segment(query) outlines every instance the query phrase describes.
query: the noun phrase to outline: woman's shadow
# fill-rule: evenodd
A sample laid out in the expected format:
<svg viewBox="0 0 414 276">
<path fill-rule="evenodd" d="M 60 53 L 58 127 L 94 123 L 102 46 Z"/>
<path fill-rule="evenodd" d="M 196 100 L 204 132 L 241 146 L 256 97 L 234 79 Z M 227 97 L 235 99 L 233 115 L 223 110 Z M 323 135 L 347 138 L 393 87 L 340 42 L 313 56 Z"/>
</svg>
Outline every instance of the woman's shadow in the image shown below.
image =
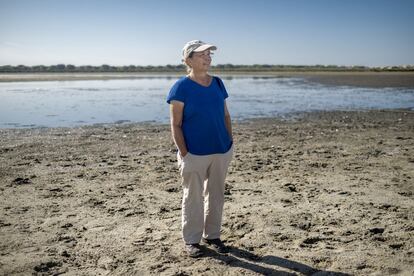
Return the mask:
<svg viewBox="0 0 414 276">
<path fill-rule="evenodd" d="M 232 267 L 238 267 L 253 271 L 253 272 L 264 275 L 279 275 L 288 276 L 297 275 L 295 272 L 300 273 L 304 275 L 325 276 L 349 276 L 349 274 L 339 272 L 327 271 L 316 269 L 304 264 L 290 260 L 274 256 L 265 256 L 261 257 L 248 251 L 231 246 L 228 246 L 230 252 L 227 254 L 219 254 L 212 250 L 206 247 L 204 248 L 205 256 L 214 258 L 223 262 Z M 294 272 L 288 272 L 279 270 L 262 265 L 263 263 L 269 265 L 288 269 L 294 271 Z"/>
</svg>

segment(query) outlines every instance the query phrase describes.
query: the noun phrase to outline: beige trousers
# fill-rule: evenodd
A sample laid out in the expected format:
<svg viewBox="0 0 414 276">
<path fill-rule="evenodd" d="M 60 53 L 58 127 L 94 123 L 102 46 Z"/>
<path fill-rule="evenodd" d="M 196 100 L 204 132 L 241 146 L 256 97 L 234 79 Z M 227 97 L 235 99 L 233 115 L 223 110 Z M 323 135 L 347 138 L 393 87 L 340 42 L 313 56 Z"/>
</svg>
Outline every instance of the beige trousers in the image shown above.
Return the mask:
<svg viewBox="0 0 414 276">
<path fill-rule="evenodd" d="M 177 153 L 178 163 L 182 179 L 183 192 L 182 209 L 182 233 L 183 239 L 186 244 L 192 244 L 199 243 L 202 237 L 209 239 L 215 239 L 220 238 L 220 234 L 224 201 L 225 180 L 229 164 L 232 158 L 233 152 L 233 145 L 230 150 L 224 154 L 200 155 L 194 155 L 189 153 L 183 158 Z"/>
</svg>

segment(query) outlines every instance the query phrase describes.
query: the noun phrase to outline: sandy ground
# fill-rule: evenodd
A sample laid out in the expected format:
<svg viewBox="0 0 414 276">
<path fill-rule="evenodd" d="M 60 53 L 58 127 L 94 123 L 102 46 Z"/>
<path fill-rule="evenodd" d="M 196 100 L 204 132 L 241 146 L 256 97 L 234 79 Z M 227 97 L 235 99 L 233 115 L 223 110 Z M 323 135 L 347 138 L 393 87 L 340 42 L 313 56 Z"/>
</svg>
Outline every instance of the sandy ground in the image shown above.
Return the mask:
<svg viewBox="0 0 414 276">
<path fill-rule="evenodd" d="M 328 85 L 342 85 L 379 88 L 382 87 L 397 87 L 414 88 L 414 72 L 301 72 L 296 72 L 213 72 L 213 74 L 223 77 L 229 76 L 236 77 L 298 77 L 305 78 L 311 81 Z M 165 77 L 178 78 L 185 73 L 47 73 L 27 74 L 23 73 L 15 74 L 3 74 L 0 74 L 0 82 L 33 81 L 54 81 L 87 80 L 129 79 L 159 77 Z"/>
<path fill-rule="evenodd" d="M 0 275 L 159 275 L 393 275 L 413 275 L 414 268 L 414 112 L 397 110 L 392 111 L 314 113 L 302 115 L 293 120 L 263 119 L 236 123 L 234 127 L 235 137 L 235 153 L 226 183 L 226 198 L 222 237 L 232 249 L 228 255 L 220 255 L 205 247 L 206 257 L 191 259 L 184 254 L 180 230 L 181 187 L 174 147 L 168 125 L 108 125 L 71 128 L 60 128 L 0 130 Z"/>
<path fill-rule="evenodd" d="M 309 80 L 327 85 L 331 85 L 335 86 L 342 85 L 376 88 L 391 87 L 414 88 L 414 72 L 400 73 L 396 72 L 366 73 L 349 73 L 344 72 L 342 73 L 338 73 L 313 74 L 301 75 Z"/>
</svg>

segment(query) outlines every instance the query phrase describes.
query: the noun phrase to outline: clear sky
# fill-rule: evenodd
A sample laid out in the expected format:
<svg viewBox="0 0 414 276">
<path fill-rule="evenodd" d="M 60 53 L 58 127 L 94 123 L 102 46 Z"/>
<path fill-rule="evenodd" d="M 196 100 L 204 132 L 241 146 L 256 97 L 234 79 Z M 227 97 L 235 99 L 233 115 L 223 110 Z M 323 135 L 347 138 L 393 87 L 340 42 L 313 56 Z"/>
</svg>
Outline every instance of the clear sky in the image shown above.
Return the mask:
<svg viewBox="0 0 414 276">
<path fill-rule="evenodd" d="M 153 65 L 180 64 L 182 46 L 189 40 L 198 39 L 217 45 L 218 49 L 213 59 L 213 64 L 231 63 L 236 64 L 280 64 L 309 65 L 320 64 L 380 66 L 414 64 L 414 0 L 215 0 L 206 1 L 162 0 L 111 0 L 0 0 L 0 65 L 36 65 L 41 64 L 48 65 L 61 63 L 79 65 Z"/>
</svg>

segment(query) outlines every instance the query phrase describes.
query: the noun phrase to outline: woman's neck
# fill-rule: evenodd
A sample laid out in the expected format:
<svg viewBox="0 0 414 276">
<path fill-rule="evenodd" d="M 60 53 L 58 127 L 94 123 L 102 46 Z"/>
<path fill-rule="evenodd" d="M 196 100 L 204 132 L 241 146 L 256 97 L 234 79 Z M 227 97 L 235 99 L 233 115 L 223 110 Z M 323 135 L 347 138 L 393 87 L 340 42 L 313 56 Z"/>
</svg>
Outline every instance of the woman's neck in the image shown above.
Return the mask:
<svg viewBox="0 0 414 276">
<path fill-rule="evenodd" d="M 206 72 L 195 72 L 193 71 L 188 74 L 188 76 L 189 78 L 198 83 L 204 86 L 209 86 L 211 82 L 211 76 Z"/>
<path fill-rule="evenodd" d="M 198 80 L 205 80 L 210 78 L 208 77 L 210 77 L 206 71 L 201 71 L 195 72 L 197 71 L 191 71 L 188 75 L 190 78 Z"/>
</svg>

